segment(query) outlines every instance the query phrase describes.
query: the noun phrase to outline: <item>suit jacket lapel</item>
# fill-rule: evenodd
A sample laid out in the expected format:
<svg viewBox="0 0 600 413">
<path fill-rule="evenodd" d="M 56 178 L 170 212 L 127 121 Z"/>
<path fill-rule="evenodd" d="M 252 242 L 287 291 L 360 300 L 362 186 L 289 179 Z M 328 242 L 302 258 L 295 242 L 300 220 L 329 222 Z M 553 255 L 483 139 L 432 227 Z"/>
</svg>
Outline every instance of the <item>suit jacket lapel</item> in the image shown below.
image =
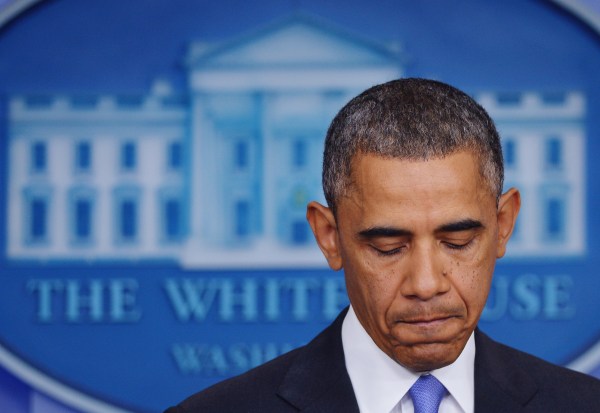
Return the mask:
<svg viewBox="0 0 600 413">
<path fill-rule="evenodd" d="M 534 397 L 538 390 L 536 383 L 512 358 L 503 345 L 497 343 L 478 330 L 476 330 L 475 335 L 476 346 L 475 367 L 475 413 L 518 412 L 523 411 L 526 404 Z"/>
<path fill-rule="evenodd" d="M 333 323 L 312 341 L 299 353 L 289 369 L 277 393 L 300 412 L 309 413 L 359 413 L 358 407 L 350 379 L 346 370 L 341 335 L 341 326 L 347 311 L 345 309 Z M 492 340 L 477 329 L 475 335 L 476 345 L 475 368 L 475 413 L 498 413 L 507 412 L 516 413 L 524 411 L 526 404 L 534 397 L 538 390 L 536 383 L 522 367 L 515 363 L 506 347 Z"/>
<path fill-rule="evenodd" d="M 344 310 L 331 325 L 307 345 L 292 364 L 281 385 L 278 392 L 279 396 L 302 412 L 311 413 L 324 412 L 331 413 L 337 412 L 352 413 L 359 413 L 358 407 L 350 379 L 346 370 L 341 335 L 341 326 L 347 310 Z"/>
</svg>

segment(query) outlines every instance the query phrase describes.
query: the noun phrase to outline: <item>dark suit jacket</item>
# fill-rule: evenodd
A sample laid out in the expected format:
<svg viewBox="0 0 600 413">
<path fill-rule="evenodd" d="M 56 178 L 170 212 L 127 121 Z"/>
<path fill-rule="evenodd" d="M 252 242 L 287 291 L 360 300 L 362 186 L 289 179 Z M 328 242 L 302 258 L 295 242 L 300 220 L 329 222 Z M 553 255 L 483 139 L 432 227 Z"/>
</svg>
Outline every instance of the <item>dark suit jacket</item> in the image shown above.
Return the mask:
<svg viewBox="0 0 600 413">
<path fill-rule="evenodd" d="M 192 396 L 175 407 L 168 409 L 165 413 L 278 413 L 296 412 L 313 413 L 359 413 L 350 378 L 346 371 L 341 336 L 341 327 L 346 310 L 332 324 L 306 346 L 296 349 L 246 373 L 215 385 Z M 600 380 L 553 365 L 542 360 L 495 342 L 481 332 L 476 330 L 475 385 L 475 413 L 561 412 L 600 412 Z"/>
</svg>

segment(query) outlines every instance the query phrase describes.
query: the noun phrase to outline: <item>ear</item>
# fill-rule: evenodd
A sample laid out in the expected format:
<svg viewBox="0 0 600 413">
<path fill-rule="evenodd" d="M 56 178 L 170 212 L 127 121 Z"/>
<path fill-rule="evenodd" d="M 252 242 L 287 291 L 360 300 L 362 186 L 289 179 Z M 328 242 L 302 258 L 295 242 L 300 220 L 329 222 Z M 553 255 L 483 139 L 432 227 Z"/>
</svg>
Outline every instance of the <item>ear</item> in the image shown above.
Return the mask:
<svg viewBox="0 0 600 413">
<path fill-rule="evenodd" d="M 315 201 L 308 203 L 306 216 L 317 242 L 319 247 L 324 255 L 331 269 L 335 270 L 339 270 L 343 267 L 340 251 L 340 247 L 336 222 L 335 217 L 331 209 L 322 205 Z"/>
<path fill-rule="evenodd" d="M 515 226 L 521 203 L 520 193 L 517 189 L 511 188 L 501 196 L 498 205 L 497 219 L 498 225 L 498 235 L 497 258 L 500 258 L 504 256 L 506 252 L 506 246 Z"/>
</svg>

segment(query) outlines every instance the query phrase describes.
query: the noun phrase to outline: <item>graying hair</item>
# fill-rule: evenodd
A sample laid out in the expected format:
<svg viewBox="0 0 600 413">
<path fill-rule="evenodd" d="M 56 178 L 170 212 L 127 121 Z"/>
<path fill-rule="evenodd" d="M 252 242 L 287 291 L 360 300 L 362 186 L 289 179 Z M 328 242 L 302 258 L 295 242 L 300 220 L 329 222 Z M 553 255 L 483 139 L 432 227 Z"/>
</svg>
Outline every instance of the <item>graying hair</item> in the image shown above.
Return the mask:
<svg viewBox="0 0 600 413">
<path fill-rule="evenodd" d="M 347 195 L 352 183 L 351 170 L 352 161 L 357 154 L 372 154 L 386 158 L 395 158 L 407 160 L 419 160 L 438 159 L 463 150 L 472 152 L 479 159 L 481 176 L 498 201 L 502 191 L 504 172 L 500 138 L 493 121 L 484 109 L 468 95 L 449 85 L 437 81 L 414 78 L 406 78 L 375 86 L 363 92 L 344 106 L 332 121 L 327 133 L 324 152 L 322 181 L 325 197 L 330 208 L 336 211 L 336 201 L 342 196 Z"/>
</svg>

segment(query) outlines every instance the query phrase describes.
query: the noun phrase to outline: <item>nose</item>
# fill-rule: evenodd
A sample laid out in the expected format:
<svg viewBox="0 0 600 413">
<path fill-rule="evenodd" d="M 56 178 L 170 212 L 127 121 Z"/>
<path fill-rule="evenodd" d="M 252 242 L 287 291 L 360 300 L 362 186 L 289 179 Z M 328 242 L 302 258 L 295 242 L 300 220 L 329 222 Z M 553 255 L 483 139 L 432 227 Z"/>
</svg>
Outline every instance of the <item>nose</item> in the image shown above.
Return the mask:
<svg viewBox="0 0 600 413">
<path fill-rule="evenodd" d="M 444 270 L 443 261 L 439 253 L 434 246 L 428 245 L 415 245 L 406 258 L 408 261 L 408 265 L 405 269 L 406 273 L 401 288 L 401 293 L 406 297 L 413 297 L 424 301 L 429 300 L 450 290 L 451 284 Z"/>
</svg>

